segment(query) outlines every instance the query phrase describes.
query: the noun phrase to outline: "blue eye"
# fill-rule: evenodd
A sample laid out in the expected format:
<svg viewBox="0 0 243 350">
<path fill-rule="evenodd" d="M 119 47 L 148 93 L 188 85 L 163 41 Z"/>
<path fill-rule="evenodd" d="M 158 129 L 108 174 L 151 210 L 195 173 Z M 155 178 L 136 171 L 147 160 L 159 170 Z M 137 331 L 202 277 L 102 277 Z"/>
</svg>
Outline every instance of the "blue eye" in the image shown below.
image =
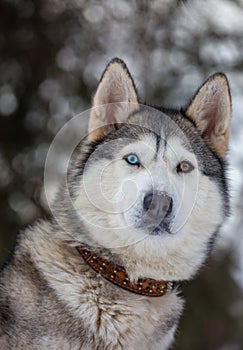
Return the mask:
<svg viewBox="0 0 243 350">
<path fill-rule="evenodd" d="M 124 157 L 124 158 L 127 162 L 127 163 L 131 165 L 135 165 L 139 166 L 140 164 L 138 157 L 134 154 L 130 154 L 130 155 Z"/>
</svg>

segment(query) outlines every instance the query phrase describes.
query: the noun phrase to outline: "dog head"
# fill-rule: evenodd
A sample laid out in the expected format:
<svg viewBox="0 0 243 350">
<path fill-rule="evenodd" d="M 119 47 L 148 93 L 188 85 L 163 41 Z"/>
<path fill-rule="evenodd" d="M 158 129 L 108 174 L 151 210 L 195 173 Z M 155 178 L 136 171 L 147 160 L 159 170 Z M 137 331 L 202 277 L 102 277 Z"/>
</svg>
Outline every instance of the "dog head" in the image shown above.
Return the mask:
<svg viewBox="0 0 243 350">
<path fill-rule="evenodd" d="M 103 74 L 96 92 L 90 118 L 89 133 L 86 141 L 82 143 L 71 172 L 72 183 L 75 182 L 73 200 L 75 211 L 86 233 L 75 238 L 95 247 L 101 247 L 111 252 L 126 269 L 131 278 L 148 277 L 159 279 L 181 280 L 190 278 L 198 269 L 206 258 L 209 244 L 223 222 L 228 209 L 228 199 L 224 159 L 228 142 L 231 111 L 231 103 L 228 82 L 224 74 L 218 73 L 210 77 L 196 93 L 187 107 L 181 110 L 167 109 L 140 104 L 133 80 L 125 64 L 120 59 L 114 59 L 107 67 Z"/>
</svg>

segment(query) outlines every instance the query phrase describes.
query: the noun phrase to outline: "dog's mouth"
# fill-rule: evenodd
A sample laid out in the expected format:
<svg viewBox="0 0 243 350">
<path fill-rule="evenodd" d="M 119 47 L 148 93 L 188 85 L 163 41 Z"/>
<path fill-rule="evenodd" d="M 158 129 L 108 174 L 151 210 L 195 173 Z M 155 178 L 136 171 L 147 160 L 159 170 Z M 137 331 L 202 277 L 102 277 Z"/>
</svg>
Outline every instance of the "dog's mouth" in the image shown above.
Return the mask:
<svg viewBox="0 0 243 350">
<path fill-rule="evenodd" d="M 162 220 L 161 222 L 153 223 L 145 221 L 140 222 L 139 227 L 144 230 L 146 230 L 147 234 L 150 236 L 158 236 L 166 234 L 172 234 L 172 230 L 171 229 L 173 221 L 172 218 L 169 220 Z"/>
<path fill-rule="evenodd" d="M 170 234 L 172 233 L 171 230 L 170 224 L 167 222 L 163 222 L 163 220 L 160 224 L 149 232 L 149 235 L 153 236 L 157 236 L 162 235 L 168 233 L 166 234 Z"/>
</svg>

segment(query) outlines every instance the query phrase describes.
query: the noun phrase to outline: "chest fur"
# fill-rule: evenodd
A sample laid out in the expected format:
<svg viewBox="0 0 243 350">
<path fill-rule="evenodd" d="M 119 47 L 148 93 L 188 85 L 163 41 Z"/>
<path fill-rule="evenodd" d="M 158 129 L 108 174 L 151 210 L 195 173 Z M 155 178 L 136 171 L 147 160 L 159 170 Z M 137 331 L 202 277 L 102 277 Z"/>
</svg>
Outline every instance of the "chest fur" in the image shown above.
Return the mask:
<svg viewBox="0 0 243 350">
<path fill-rule="evenodd" d="M 63 279 L 61 285 L 55 278 L 51 280 L 52 288 L 54 287 L 58 292 L 58 296 L 67 307 L 75 319 L 79 319 L 84 330 L 82 339 L 80 341 L 80 334 L 73 334 L 71 338 L 76 339 L 77 343 L 82 343 L 81 349 L 142 349 L 146 350 L 153 349 L 167 349 L 173 339 L 173 335 L 176 328 L 177 322 L 182 310 L 183 304 L 182 300 L 173 292 L 158 298 L 150 298 L 137 295 L 121 289 L 106 281 L 100 276 L 90 270 L 82 271 L 82 283 L 79 276 L 79 281 L 75 279 L 75 274 Z"/>
</svg>

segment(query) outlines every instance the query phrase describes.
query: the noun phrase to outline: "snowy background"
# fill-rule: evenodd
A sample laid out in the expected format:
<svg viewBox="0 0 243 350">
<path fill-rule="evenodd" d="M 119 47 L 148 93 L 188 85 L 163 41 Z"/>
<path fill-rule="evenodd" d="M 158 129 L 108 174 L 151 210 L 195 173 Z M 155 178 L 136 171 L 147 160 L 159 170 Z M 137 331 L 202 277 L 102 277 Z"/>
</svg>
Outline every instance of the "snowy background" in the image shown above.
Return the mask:
<svg viewBox="0 0 243 350">
<path fill-rule="evenodd" d="M 230 179 L 232 202 L 232 213 L 216 246 L 213 256 L 196 280 L 182 287 L 188 303 L 181 325 L 175 350 L 243 350 L 243 146 L 243 0 L 233 0 L 177 1 L 173 0 L 141 1 L 38 0 L 1 0 L 0 5 L 0 208 L 1 212 L 0 233 L 0 253 L 2 262 L 14 241 L 15 234 L 19 229 L 48 212 L 43 189 L 43 172 L 45 159 L 50 143 L 58 131 L 70 118 L 90 107 L 92 95 L 102 72 L 108 61 L 117 55 L 125 61 L 134 77 L 142 101 L 175 106 L 185 104 L 197 88 L 212 72 L 221 71 L 226 73 L 230 82 L 233 105 L 232 131 L 228 158 L 230 165 L 228 175 Z M 63 170 L 63 156 L 69 141 L 67 136 L 53 163 L 53 176 L 52 191 L 57 185 L 56 178 Z M 84 120 L 82 128 L 84 134 L 88 120 Z"/>
</svg>

